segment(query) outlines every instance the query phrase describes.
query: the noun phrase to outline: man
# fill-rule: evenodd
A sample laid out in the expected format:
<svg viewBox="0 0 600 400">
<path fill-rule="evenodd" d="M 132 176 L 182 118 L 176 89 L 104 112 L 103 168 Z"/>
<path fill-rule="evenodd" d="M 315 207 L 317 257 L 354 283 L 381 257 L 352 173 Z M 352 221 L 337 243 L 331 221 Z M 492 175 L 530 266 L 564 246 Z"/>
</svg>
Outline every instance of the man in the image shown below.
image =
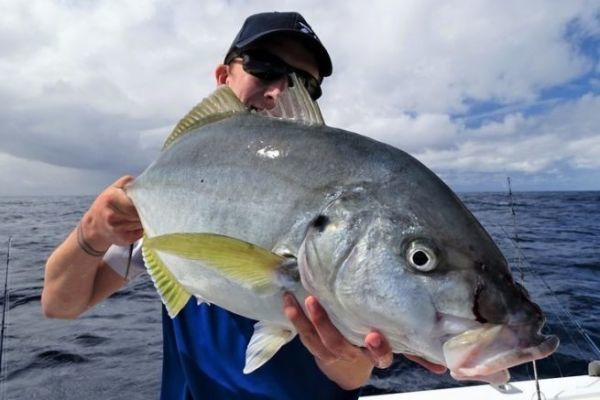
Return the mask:
<svg viewBox="0 0 600 400">
<path fill-rule="evenodd" d="M 199 305 L 192 299 L 172 321 L 163 310 L 164 353 L 162 399 L 212 398 L 275 399 L 300 398 L 348 399 L 358 397 L 358 389 L 366 383 L 374 366 L 388 367 L 392 359 L 390 346 L 378 332 L 371 332 L 365 338 L 365 348 L 361 349 L 348 343 L 332 324 L 314 297 L 308 297 L 305 302 L 310 315 L 305 315 L 293 296 L 285 295 L 283 304 L 284 312 L 298 330 L 299 338 L 286 345 L 265 365 L 249 375 L 242 374 L 246 347 L 252 333 L 254 322 L 215 306 Z M 42 305 L 46 317 L 74 318 L 118 290 L 125 282 L 144 270 L 140 254 L 142 228 L 136 211 L 122 188 L 134 178 L 122 177 L 98 196 L 75 229 L 47 260 Z M 320 94 L 320 81 L 332 72 L 331 60 L 326 50 L 303 17 L 297 13 L 261 13 L 249 17 L 234 40 L 224 60 L 215 70 L 216 84 L 228 86 L 248 108 L 260 110 L 273 108 L 279 95 L 287 89 L 289 73 L 295 72 L 315 100 Z M 128 252 L 128 244 L 137 242 L 130 261 Z M 441 370 L 421 360 L 416 360 L 434 371 Z"/>
</svg>

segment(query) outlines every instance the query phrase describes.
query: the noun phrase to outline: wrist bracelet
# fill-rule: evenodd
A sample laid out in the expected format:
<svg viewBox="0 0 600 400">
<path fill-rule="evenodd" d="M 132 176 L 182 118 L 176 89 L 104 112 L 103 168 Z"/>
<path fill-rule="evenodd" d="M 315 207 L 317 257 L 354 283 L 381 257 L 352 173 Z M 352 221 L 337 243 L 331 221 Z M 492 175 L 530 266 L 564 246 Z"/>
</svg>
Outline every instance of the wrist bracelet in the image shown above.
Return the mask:
<svg viewBox="0 0 600 400">
<path fill-rule="evenodd" d="M 86 253 L 91 256 L 95 257 L 99 257 L 103 256 L 106 252 L 108 250 L 100 251 L 96 250 L 85 240 L 81 227 L 81 223 L 79 223 L 76 228 L 77 234 L 77 239 L 79 247 Z"/>
</svg>

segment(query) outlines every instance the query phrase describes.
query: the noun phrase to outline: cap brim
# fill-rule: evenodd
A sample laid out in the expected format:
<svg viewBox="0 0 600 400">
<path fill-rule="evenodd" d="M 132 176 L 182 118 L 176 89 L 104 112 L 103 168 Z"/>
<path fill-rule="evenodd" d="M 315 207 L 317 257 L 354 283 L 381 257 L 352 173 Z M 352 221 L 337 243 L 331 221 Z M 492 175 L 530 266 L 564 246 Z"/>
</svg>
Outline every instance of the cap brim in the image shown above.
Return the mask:
<svg viewBox="0 0 600 400">
<path fill-rule="evenodd" d="M 308 47 L 309 50 L 313 52 L 316 58 L 321 76 L 322 77 L 326 77 L 332 75 L 332 64 L 331 59 L 327 51 L 320 41 L 307 34 L 296 30 L 288 29 L 277 29 L 273 30 L 262 32 L 237 43 L 235 47 L 238 49 L 242 49 L 254 43 L 272 36 L 279 35 L 284 35 L 298 40 Z M 233 48 L 229 50 L 228 55 L 234 49 Z"/>
</svg>

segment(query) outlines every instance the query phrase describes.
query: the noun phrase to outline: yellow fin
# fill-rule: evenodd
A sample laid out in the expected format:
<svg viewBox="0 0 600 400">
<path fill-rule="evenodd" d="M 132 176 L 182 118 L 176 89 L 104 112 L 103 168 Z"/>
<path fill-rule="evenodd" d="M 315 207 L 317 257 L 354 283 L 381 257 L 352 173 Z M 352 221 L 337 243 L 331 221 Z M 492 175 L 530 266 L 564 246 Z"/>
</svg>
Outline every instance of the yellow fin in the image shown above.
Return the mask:
<svg viewBox="0 0 600 400">
<path fill-rule="evenodd" d="M 142 253 L 146 267 L 163 302 L 170 317 L 174 318 L 186 304 L 192 295 L 183 288 L 154 251 L 147 247 L 146 242 L 147 238 L 145 237 L 143 242 Z"/>
<path fill-rule="evenodd" d="M 277 276 L 277 269 L 285 263 L 286 259 L 265 249 L 241 240 L 222 235 L 203 233 L 173 233 L 145 239 L 144 245 L 155 250 L 202 262 L 205 266 L 214 268 L 226 277 L 260 294 L 273 293 L 281 289 Z"/>
<path fill-rule="evenodd" d="M 175 140 L 190 131 L 201 126 L 224 119 L 234 114 L 248 112 L 246 108 L 243 104 L 228 86 L 220 86 L 208 97 L 204 99 L 197 105 L 183 118 L 179 122 L 173 130 L 163 145 L 163 150 L 170 146 Z"/>
</svg>

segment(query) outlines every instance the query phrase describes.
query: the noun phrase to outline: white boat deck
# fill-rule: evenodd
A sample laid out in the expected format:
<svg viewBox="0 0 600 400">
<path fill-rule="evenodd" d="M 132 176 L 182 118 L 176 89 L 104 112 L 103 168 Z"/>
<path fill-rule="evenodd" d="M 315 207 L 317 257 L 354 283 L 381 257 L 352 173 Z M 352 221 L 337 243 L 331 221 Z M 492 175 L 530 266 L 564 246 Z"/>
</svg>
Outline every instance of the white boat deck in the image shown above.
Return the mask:
<svg viewBox="0 0 600 400">
<path fill-rule="evenodd" d="M 501 386 L 481 385 L 466 387 L 433 390 L 392 394 L 361 397 L 361 400 L 537 400 L 535 381 L 524 381 L 522 382 L 512 382 Z M 539 381 L 540 390 L 542 394 L 541 400 L 600 400 L 600 378 L 588 376 L 574 376 L 563 378 L 543 379 Z"/>
</svg>

